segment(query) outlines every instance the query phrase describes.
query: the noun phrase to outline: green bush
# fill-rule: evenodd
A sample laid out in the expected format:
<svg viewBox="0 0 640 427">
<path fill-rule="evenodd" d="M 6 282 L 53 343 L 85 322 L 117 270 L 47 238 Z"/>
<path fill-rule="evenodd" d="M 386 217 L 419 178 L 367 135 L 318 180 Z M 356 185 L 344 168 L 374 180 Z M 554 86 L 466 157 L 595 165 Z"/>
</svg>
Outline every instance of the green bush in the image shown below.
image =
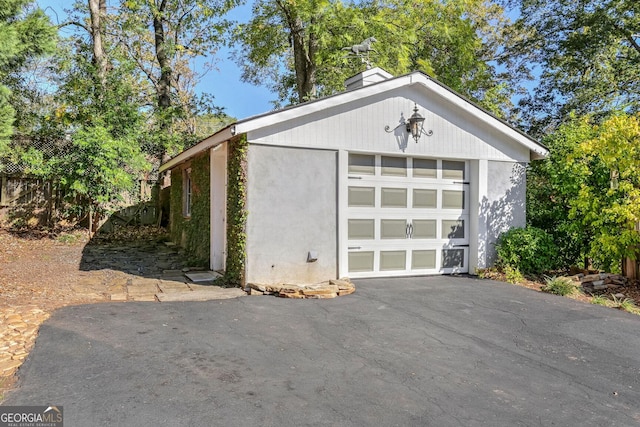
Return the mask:
<svg viewBox="0 0 640 427">
<path fill-rule="evenodd" d="M 553 240 L 552 236 L 545 231 L 534 227 L 528 227 L 526 228 L 514 228 L 501 235 L 496 245 L 498 260 L 497 262 L 499 267 L 504 268 L 508 266 L 519 271 L 524 274 L 538 274 L 555 269 L 558 265 L 558 250 Z"/>
<path fill-rule="evenodd" d="M 512 284 L 517 284 L 524 281 L 524 278 L 521 272 L 516 268 L 515 268 L 508 265 L 504 268 L 505 277 L 507 281 L 508 282 Z"/>
<path fill-rule="evenodd" d="M 563 277 L 553 277 L 545 279 L 546 284 L 541 289 L 542 291 L 562 296 L 570 295 L 577 291 L 577 287 L 569 278 Z"/>
</svg>

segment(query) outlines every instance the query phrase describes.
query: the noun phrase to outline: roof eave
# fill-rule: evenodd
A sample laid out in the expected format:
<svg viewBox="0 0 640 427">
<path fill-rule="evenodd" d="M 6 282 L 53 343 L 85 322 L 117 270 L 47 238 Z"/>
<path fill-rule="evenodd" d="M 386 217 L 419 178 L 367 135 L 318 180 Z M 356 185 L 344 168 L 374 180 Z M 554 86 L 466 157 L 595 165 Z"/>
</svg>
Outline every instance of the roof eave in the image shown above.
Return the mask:
<svg viewBox="0 0 640 427">
<path fill-rule="evenodd" d="M 217 146 L 230 139 L 236 135 L 236 124 L 233 123 L 204 139 L 192 147 L 179 154 L 160 166 L 159 171 L 160 173 L 174 168 L 186 162 L 206 150 Z"/>
</svg>

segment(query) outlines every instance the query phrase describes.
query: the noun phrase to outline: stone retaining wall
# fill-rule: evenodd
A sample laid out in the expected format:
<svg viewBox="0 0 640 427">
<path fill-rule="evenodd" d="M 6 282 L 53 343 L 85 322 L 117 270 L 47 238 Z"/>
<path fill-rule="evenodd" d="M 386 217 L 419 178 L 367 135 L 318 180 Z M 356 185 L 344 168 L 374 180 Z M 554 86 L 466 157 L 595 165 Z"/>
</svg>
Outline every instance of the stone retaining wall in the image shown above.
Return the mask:
<svg viewBox="0 0 640 427">
<path fill-rule="evenodd" d="M 317 284 L 309 285 L 282 284 L 272 285 L 268 285 L 249 283 L 244 290 L 250 295 L 272 295 L 284 298 L 303 299 L 327 299 L 350 294 L 355 292 L 355 285 L 347 278 L 336 280 L 331 280 Z"/>
</svg>

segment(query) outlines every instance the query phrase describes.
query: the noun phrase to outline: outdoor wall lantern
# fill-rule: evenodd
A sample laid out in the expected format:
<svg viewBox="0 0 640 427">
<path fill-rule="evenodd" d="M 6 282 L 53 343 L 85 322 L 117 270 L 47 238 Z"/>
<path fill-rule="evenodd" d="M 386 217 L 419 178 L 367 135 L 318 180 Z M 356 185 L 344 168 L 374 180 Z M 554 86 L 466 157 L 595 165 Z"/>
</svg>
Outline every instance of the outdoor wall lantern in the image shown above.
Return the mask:
<svg viewBox="0 0 640 427">
<path fill-rule="evenodd" d="M 417 104 L 414 104 L 413 114 L 409 118 L 408 120 L 402 122 L 397 126 L 391 130 L 390 126 L 385 126 L 385 131 L 390 134 L 401 126 L 405 124 L 407 133 L 410 133 L 415 142 L 417 143 L 421 135 L 424 134 L 428 136 L 433 136 L 433 130 L 425 130 L 423 129 L 425 118 L 418 113 L 418 109 Z"/>
</svg>

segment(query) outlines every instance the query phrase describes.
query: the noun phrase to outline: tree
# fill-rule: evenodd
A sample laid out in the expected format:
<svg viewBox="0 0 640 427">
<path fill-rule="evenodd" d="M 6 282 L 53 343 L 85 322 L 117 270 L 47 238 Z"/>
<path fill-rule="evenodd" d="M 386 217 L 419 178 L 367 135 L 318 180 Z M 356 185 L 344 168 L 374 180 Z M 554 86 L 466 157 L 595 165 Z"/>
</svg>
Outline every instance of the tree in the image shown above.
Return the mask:
<svg viewBox="0 0 640 427">
<path fill-rule="evenodd" d="M 582 224 L 589 227 L 593 235 L 589 249 L 589 254 L 596 265 L 610 271 L 618 271 L 623 258 L 636 258 L 640 241 L 638 226 L 640 222 L 640 115 L 616 114 L 599 125 L 593 125 L 595 136 L 580 143 L 577 152 L 578 170 L 584 175 L 590 175 L 594 173 L 592 166 L 596 161 L 600 166 L 600 179 L 582 183 L 576 198 L 572 203 L 571 216 L 581 219 Z"/>
<path fill-rule="evenodd" d="M 640 116 L 619 113 L 597 124 L 598 120 L 593 117 L 573 118 L 542 141 L 549 146 L 550 155 L 547 159 L 530 164 L 527 186 L 527 220 L 530 226 L 542 228 L 551 234 L 560 248 L 560 257 L 565 267 L 583 263 L 585 268 L 591 265 L 610 271 L 619 271 L 623 257 L 636 258 L 640 237 L 637 228 L 640 218 Z"/>
<path fill-rule="evenodd" d="M 561 123 L 574 111 L 578 116 L 594 114 L 601 118 L 619 110 L 638 111 L 640 97 L 640 3 L 635 0 L 558 0 L 550 2 L 543 0 L 515 0 L 511 2 L 520 6 L 522 16 L 515 25 L 529 37 L 514 45 L 513 55 L 524 55 L 533 63 L 539 64 L 541 68 L 540 84 L 531 96 L 524 100 L 522 107 L 527 113 L 526 118 L 533 123 L 533 132 L 543 132 L 545 127 L 551 129 Z"/>
<path fill-rule="evenodd" d="M 15 74 L 30 60 L 46 54 L 52 51 L 55 45 L 55 30 L 42 10 L 31 7 L 32 1 L 28 0 L 4 0 L 0 9 L 0 34 L 2 34 L 2 41 L 0 45 L 0 154 L 7 154 L 8 146 L 13 129 L 16 112 L 11 100 L 11 88 L 7 85 L 11 81 L 17 81 Z"/>
<path fill-rule="evenodd" d="M 409 2 L 405 0 L 376 1 L 344 4 L 339 1 L 293 0 L 260 0 L 254 4 L 253 16 L 250 22 L 237 26 L 233 42 L 237 47 L 236 58 L 243 71 L 243 79 L 254 84 L 267 84 L 280 94 L 278 103 L 295 103 L 341 91 L 346 77 L 361 71 L 365 65 L 359 58 L 345 54 L 343 48 L 359 43 L 366 38 L 374 36 L 376 40 L 370 61 L 396 75 L 403 74 L 413 70 L 421 70 L 434 77 L 495 112 L 501 114 L 510 107 L 509 98 L 527 69 L 498 47 L 511 40 L 518 40 L 498 4 L 483 0 L 461 0 Z"/>
<path fill-rule="evenodd" d="M 127 49 L 129 57 L 152 85 L 154 98 L 150 103 L 154 109 L 156 153 L 161 160 L 167 160 L 168 156 L 182 149 L 185 134 L 195 134 L 195 117 L 197 113 L 196 107 L 199 103 L 194 93 L 194 86 L 204 74 L 198 74 L 190 66 L 196 58 L 213 58 L 222 40 L 223 33 L 228 24 L 222 17 L 228 10 L 238 3 L 234 0 L 229 1 L 215 0 L 197 1 L 193 0 L 179 1 L 157 0 L 121 0 L 119 15 L 113 17 L 114 23 L 111 29 L 119 38 L 118 43 Z M 213 64 L 204 62 L 205 68 Z M 173 133 L 181 131 L 182 135 Z"/>
<path fill-rule="evenodd" d="M 600 187 L 607 184 L 608 170 L 596 159 L 592 159 L 586 170 L 579 161 L 569 161 L 580 157 L 577 153 L 581 143 L 595 137 L 595 132 L 589 118 L 573 118 L 541 141 L 549 148 L 550 155 L 545 159 L 530 163 L 527 175 L 527 190 L 526 195 L 527 221 L 528 225 L 542 229 L 551 234 L 559 248 L 560 264 L 565 267 L 577 265 L 589 266 L 589 246 L 593 236 L 592 229 L 577 210 L 572 212 L 572 205 L 582 187 Z"/>
</svg>

